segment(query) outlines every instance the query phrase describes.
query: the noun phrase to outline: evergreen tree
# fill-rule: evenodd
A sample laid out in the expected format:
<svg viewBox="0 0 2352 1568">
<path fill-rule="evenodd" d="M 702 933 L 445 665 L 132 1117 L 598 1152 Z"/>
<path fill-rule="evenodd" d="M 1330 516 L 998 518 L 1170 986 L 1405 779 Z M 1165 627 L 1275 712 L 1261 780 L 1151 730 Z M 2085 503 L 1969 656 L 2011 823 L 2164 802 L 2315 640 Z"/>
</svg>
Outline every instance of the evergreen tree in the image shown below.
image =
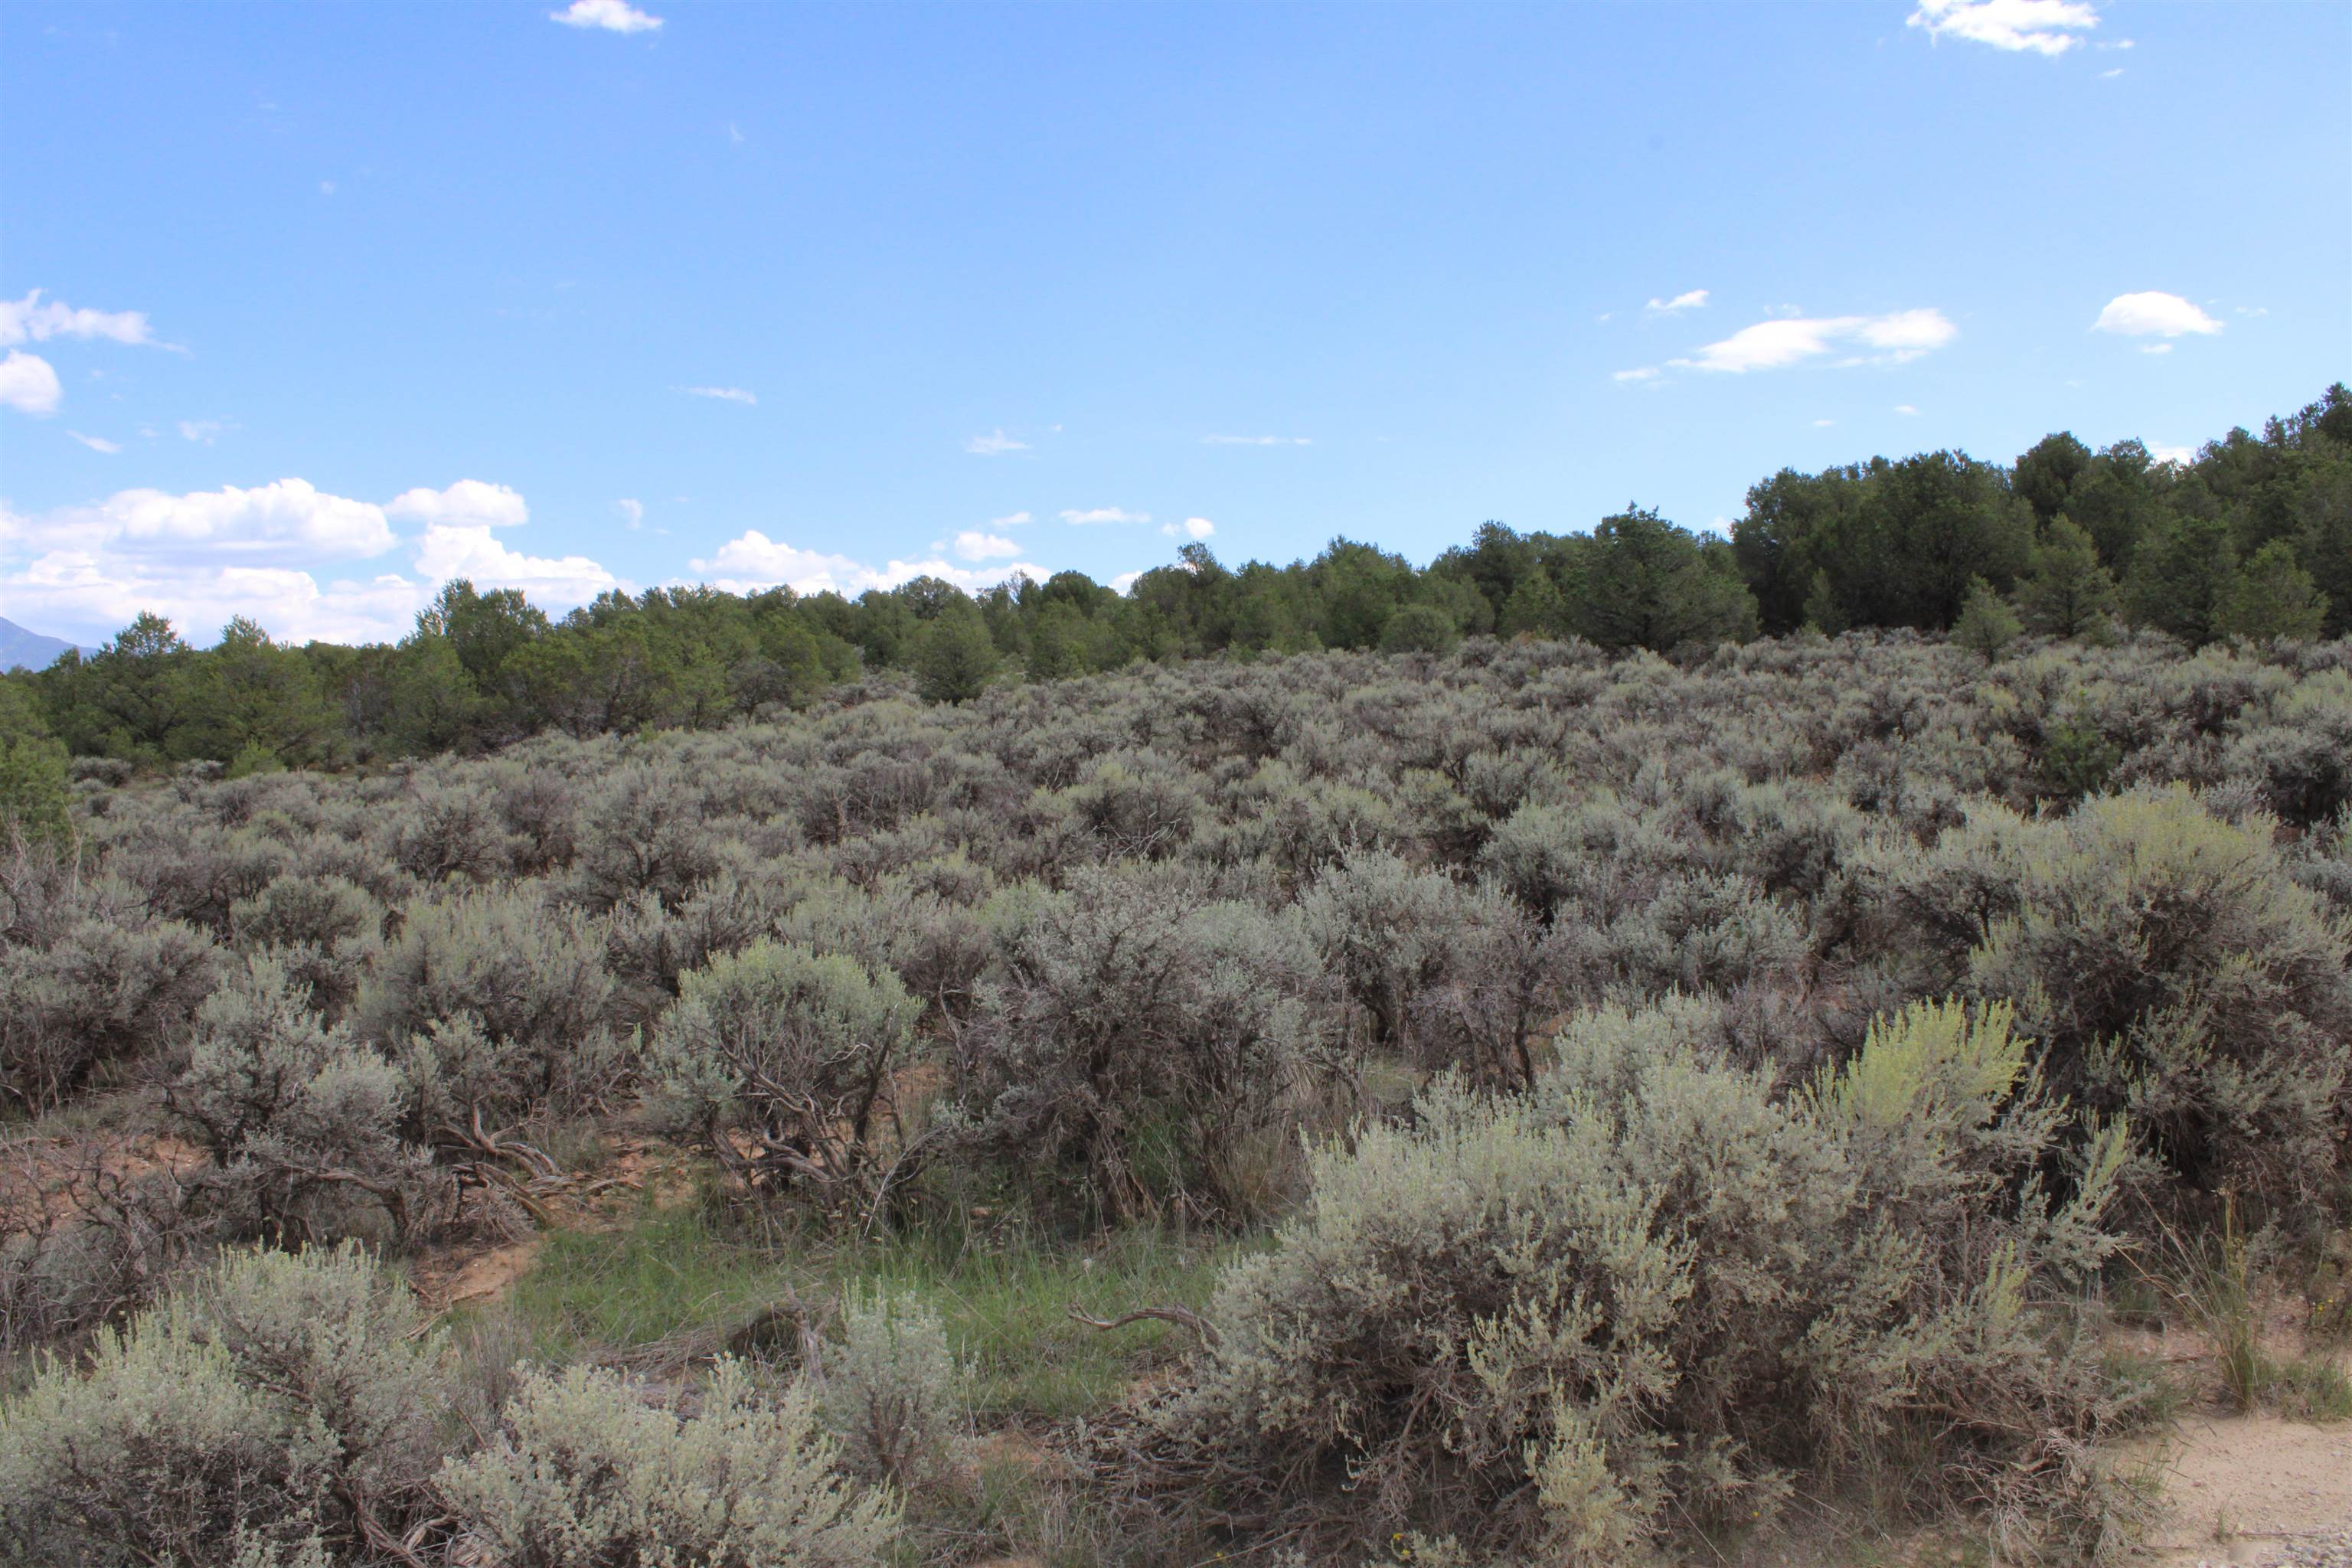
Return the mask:
<svg viewBox="0 0 2352 1568">
<path fill-rule="evenodd" d="M 1507 637 L 1526 635 L 1542 638 L 1560 638 L 1570 632 L 1570 605 L 1548 571 L 1539 568 L 1529 572 L 1512 592 L 1503 609 L 1499 629 Z"/>
<path fill-rule="evenodd" d="M 1819 569 L 1813 573 L 1803 607 L 1803 623 L 1828 636 L 1836 637 L 1850 628 L 1851 622 L 1826 572 Z"/>
<path fill-rule="evenodd" d="M 2262 547 L 2242 568 L 2223 593 L 2215 627 L 2221 634 L 2263 640 L 2277 637 L 2309 639 L 2319 636 L 2326 616 L 2327 600 L 2315 587 L 2312 575 L 2301 567 L 2290 544 L 2278 539 Z"/>
<path fill-rule="evenodd" d="M 2004 598 L 1983 578 L 1973 579 L 1951 635 L 1954 643 L 1984 655 L 1989 659 L 1996 658 L 2021 634 L 2022 627 L 2018 616 Z"/>
<path fill-rule="evenodd" d="M 2223 597 L 2237 577 L 2237 564 L 2227 522 L 2217 517 L 2179 517 L 2158 527 L 2140 542 L 2126 590 L 2126 608 L 2136 622 L 2163 629 L 2196 647 L 2210 640 L 2219 633 L 2218 620 Z"/>
<path fill-rule="evenodd" d="M 13 837 L 34 843 L 62 845 L 70 839 L 68 755 L 65 745 L 54 736 L 23 682 L 0 677 L 0 852 L 6 852 Z"/>
<path fill-rule="evenodd" d="M 912 659 L 922 696 L 933 701 L 961 702 L 980 694 L 997 669 L 999 656 L 978 610 L 959 595 L 959 601 L 942 605 L 936 616 L 922 626 L 915 640 Z"/>
<path fill-rule="evenodd" d="M 1754 634 L 1757 612 L 1754 598 L 1739 579 L 1727 545 L 1707 552 L 1691 532 L 1662 519 L 1654 510 L 1633 509 L 1603 521 L 1594 532 L 1583 599 L 1577 616 L 1580 630 L 1592 641 L 1612 649 L 1639 646 L 1662 652 L 1685 643 L 1743 639 Z"/>
<path fill-rule="evenodd" d="M 2062 515 L 2054 519 L 2035 549 L 2030 571 L 2019 592 L 2025 626 L 2039 635 L 2072 638 L 2097 633 L 2118 611 L 2121 600 L 2113 577 L 2099 562 L 2096 548 L 2087 532 Z"/>
</svg>

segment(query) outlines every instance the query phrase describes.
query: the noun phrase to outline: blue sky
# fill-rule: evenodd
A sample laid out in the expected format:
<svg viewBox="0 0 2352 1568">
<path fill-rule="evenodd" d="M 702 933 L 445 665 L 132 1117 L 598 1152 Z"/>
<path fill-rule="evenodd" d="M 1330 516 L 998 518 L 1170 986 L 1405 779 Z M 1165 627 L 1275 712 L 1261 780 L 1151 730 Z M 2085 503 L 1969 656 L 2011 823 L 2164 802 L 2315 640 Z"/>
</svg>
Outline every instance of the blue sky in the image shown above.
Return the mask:
<svg viewBox="0 0 2352 1568">
<path fill-rule="evenodd" d="M 2352 371 L 2352 6 L 2010 0 L 1684 6 L 577 5 L 0 5 L 0 615 L 88 642 L 154 606 L 203 642 L 239 611 L 291 639 L 396 637 L 441 579 L 517 584 L 558 610 L 606 588 L 701 580 L 859 589 L 929 568 L 977 586 L 1017 565 L 1117 578 L 1203 536 L 1223 559 L 1295 559 L 1343 532 L 1426 560 L 1491 516 L 1523 529 L 1582 530 L 1632 500 L 1695 528 L 1724 526 L 1769 472 L 1947 446 L 2006 461 L 2050 429 L 2179 447 L 2298 405 Z"/>
</svg>

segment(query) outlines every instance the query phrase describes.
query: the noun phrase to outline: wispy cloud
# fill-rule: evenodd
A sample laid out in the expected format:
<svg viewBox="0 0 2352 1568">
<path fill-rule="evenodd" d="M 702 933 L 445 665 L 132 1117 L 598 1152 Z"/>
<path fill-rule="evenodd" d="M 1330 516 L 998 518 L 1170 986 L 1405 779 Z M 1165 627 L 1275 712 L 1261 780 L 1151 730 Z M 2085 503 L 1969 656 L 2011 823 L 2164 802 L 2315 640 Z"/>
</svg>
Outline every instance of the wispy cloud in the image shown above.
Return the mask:
<svg viewBox="0 0 2352 1568">
<path fill-rule="evenodd" d="M 1612 380 L 1620 382 L 1643 382 L 1656 379 L 1661 374 L 1660 370 L 1653 365 L 1612 372 Z"/>
<path fill-rule="evenodd" d="M 1271 447 L 1305 447 L 1312 444 L 1312 438 L 1303 437 L 1248 436 L 1213 434 L 1203 437 L 1203 444 L 1225 446 Z"/>
<path fill-rule="evenodd" d="M 1812 421 L 1813 427 L 1823 428 L 1832 427 L 1836 423 L 1834 419 L 1823 417 Z"/>
<path fill-rule="evenodd" d="M 964 443 L 964 450 L 970 454 L 991 457 L 1030 449 L 1027 443 L 1010 437 L 1000 427 L 987 435 L 970 437 Z"/>
<path fill-rule="evenodd" d="M 1906 25 L 1925 29 L 1934 38 L 1949 37 L 1983 44 L 2006 51 L 2057 56 L 2077 47 L 2084 41 L 2078 35 L 2099 25 L 2096 8 L 2085 0 L 1921 0 Z"/>
<path fill-rule="evenodd" d="M 123 448 L 120 443 L 107 438 L 88 435 L 78 431 L 68 430 L 68 434 L 74 440 L 94 451 L 110 455 L 121 453 Z"/>
<path fill-rule="evenodd" d="M 1709 299 L 1709 289 L 1700 289 L 1685 292 L 1668 299 L 1653 298 L 1646 302 L 1645 310 L 1654 314 L 1671 314 L 1707 306 Z"/>
<path fill-rule="evenodd" d="M 1899 416 L 1916 416 L 1919 413 L 1916 406 L 1906 404 L 1901 404 L 1895 406 L 1893 411 Z"/>
<path fill-rule="evenodd" d="M 234 427 L 223 422 L 211 420 L 182 420 L 177 422 L 177 430 L 182 437 L 189 441 L 207 445 L 214 444 L 219 436 Z"/>
<path fill-rule="evenodd" d="M 110 311 L 70 308 L 58 301 L 42 301 L 43 289 L 34 289 L 19 300 L 0 300 L 0 346 L 59 338 L 104 339 L 130 345 L 164 346 L 155 339 L 145 313 L 138 311 Z"/>
<path fill-rule="evenodd" d="M 1081 510 L 1065 510 L 1058 514 L 1066 523 L 1076 525 L 1118 524 L 1145 524 L 1150 521 L 1150 514 L 1129 511 L 1118 506 Z"/>
<path fill-rule="evenodd" d="M 625 518 L 626 526 L 631 531 L 641 528 L 645 514 L 645 507 L 640 500 L 631 498 L 621 498 L 615 501 L 615 507 Z"/>
<path fill-rule="evenodd" d="M 2160 336 L 2169 339 L 2189 334 L 2214 334 L 2221 331 L 2224 325 L 2182 297 L 2160 291 L 2142 291 L 2117 296 L 2103 309 L 2092 330 L 2130 336 Z"/>
<path fill-rule="evenodd" d="M 62 401 L 62 387 L 52 365 L 43 357 L 11 348 L 0 364 L 0 405 L 37 416 L 48 416 L 56 411 Z"/>
<path fill-rule="evenodd" d="M 2143 345 L 2139 351 L 2146 354 L 2156 355 L 2164 355 L 2172 353 L 2174 345 L 2169 341 Z"/>
<path fill-rule="evenodd" d="M 990 527 L 1011 527 L 1027 524 L 1034 521 L 1032 514 L 1024 509 L 1004 516 L 990 520 Z"/>
<path fill-rule="evenodd" d="M 663 19 L 635 9 L 624 0 L 575 0 L 565 10 L 549 13 L 550 19 L 569 26 L 628 34 L 656 30 L 663 26 Z"/>
<path fill-rule="evenodd" d="M 756 406 L 758 399 L 755 394 L 746 389 L 730 386 L 682 386 L 676 389 L 689 395 Z"/>
<path fill-rule="evenodd" d="M 1749 326 L 1719 342 L 1703 346 L 1692 357 L 1667 362 L 1675 367 L 1731 374 L 1787 367 L 1844 350 L 1840 365 L 1906 363 L 1948 343 L 1958 335 L 1956 327 L 1937 309 L 1920 309 L 1881 315 L 1769 320 Z"/>
<path fill-rule="evenodd" d="M 1162 525 L 1161 531 L 1168 536 L 1200 541 L 1205 540 L 1213 535 L 1215 529 L 1214 523 L 1206 518 L 1194 517 Z"/>
</svg>

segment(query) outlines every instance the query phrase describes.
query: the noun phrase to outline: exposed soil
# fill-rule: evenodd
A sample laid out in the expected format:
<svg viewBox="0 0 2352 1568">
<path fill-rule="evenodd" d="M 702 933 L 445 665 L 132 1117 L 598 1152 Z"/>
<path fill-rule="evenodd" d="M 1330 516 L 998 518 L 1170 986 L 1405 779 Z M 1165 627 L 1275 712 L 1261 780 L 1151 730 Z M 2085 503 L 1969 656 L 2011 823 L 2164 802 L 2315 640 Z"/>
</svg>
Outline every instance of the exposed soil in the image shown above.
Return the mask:
<svg viewBox="0 0 2352 1568">
<path fill-rule="evenodd" d="M 2144 1465 L 2160 1484 L 2166 1517 L 2133 1561 L 2171 1568 L 2200 1564 L 2276 1564 L 2326 1562 L 2325 1537 L 2352 1528 L 2352 1422 L 2315 1426 L 2259 1413 L 2252 1415 L 2187 1417 L 2170 1438 L 2126 1447 L 2117 1458 L 2126 1467 Z M 2318 1557 L 2304 1548 L 2324 1548 Z"/>
</svg>

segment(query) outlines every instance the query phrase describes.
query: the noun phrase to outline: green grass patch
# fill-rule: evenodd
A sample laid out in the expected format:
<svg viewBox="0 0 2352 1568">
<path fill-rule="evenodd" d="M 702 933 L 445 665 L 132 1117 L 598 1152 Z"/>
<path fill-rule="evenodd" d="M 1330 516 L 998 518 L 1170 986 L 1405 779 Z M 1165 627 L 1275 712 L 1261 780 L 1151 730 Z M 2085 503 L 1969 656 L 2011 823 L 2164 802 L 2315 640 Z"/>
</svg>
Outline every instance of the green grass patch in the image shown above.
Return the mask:
<svg viewBox="0 0 2352 1568">
<path fill-rule="evenodd" d="M 1040 1239 L 961 1243 L 915 1237 L 856 1247 L 771 1248 L 733 1240 L 697 1210 L 647 1210 L 618 1231 L 553 1231 L 509 1300 L 535 1355 L 550 1360 L 617 1352 L 698 1331 L 732 1328 L 793 1293 L 810 1306 L 830 1307 L 853 1282 L 915 1291 L 940 1310 L 955 1350 L 973 1364 L 975 1411 L 984 1424 L 1020 1419 L 1058 1420 L 1109 1403 L 1151 1366 L 1188 1347 L 1183 1331 L 1153 1320 L 1104 1332 L 1071 1320 L 1069 1306 L 1108 1319 L 1144 1306 L 1204 1307 L 1222 1267 L 1256 1243 L 1136 1228 L 1087 1244 Z"/>
</svg>

